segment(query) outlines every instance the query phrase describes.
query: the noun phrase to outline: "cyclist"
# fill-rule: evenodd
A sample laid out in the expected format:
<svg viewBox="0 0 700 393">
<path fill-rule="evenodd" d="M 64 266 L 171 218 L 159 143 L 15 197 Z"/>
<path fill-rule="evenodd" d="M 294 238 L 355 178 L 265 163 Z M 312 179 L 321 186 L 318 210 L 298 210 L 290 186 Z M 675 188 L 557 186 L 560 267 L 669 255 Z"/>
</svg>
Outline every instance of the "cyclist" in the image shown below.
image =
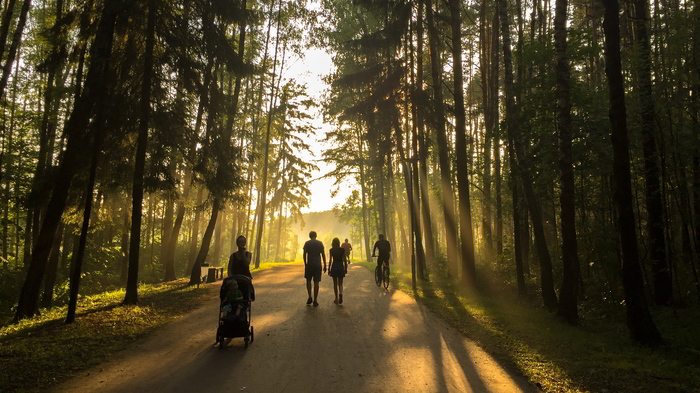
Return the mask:
<svg viewBox="0 0 700 393">
<path fill-rule="evenodd" d="M 378 249 L 379 253 L 377 260 L 377 268 L 381 267 L 383 262 L 389 263 L 390 256 L 391 252 L 391 246 L 389 242 L 385 238 L 383 234 L 379 234 L 378 239 L 375 243 L 373 248 L 372 257 L 377 256 L 376 253 Z"/>
</svg>

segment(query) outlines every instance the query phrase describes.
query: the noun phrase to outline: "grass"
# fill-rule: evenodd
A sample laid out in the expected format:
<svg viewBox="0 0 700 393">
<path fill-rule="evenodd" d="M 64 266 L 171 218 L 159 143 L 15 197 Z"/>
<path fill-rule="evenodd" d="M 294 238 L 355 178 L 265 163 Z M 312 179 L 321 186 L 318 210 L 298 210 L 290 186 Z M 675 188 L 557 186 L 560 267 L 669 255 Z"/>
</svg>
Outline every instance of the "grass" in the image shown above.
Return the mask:
<svg viewBox="0 0 700 393">
<path fill-rule="evenodd" d="M 216 296 L 219 283 L 204 284 L 199 287 L 187 285 L 187 278 L 166 283 L 154 284 L 141 284 L 139 291 L 139 306 L 121 306 L 124 295 L 124 289 L 79 298 L 76 322 L 70 325 L 63 324 L 68 307 L 64 306 L 42 309 L 41 316 L 25 320 L 15 324 L 0 325 L 0 392 L 33 392 L 44 391 L 49 387 L 81 371 L 105 361 L 116 352 L 127 348 L 137 339 L 185 315 Z M 254 273 L 286 263 L 262 263 Z"/>
<path fill-rule="evenodd" d="M 466 293 L 445 281 L 420 283 L 416 292 L 411 291 L 411 273 L 392 267 L 392 285 L 418 299 L 437 315 L 479 344 L 507 367 L 517 370 L 547 392 L 700 392 L 700 339 L 697 328 L 700 317 L 698 308 L 682 310 L 679 314 L 667 309 L 654 311 L 655 320 L 666 341 L 666 345 L 653 349 L 641 346 L 632 341 L 623 322 L 618 319 L 582 314 L 581 326 L 573 327 L 561 322 L 551 313 L 505 293 L 493 294 Z M 359 262 L 373 272 L 376 264 Z"/>
</svg>

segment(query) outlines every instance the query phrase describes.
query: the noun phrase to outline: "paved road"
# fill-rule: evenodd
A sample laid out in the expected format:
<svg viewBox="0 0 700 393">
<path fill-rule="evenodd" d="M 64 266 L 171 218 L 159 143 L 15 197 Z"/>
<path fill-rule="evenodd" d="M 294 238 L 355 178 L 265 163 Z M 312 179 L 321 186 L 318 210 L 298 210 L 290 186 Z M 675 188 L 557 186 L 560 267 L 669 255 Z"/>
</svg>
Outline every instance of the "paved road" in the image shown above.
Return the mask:
<svg viewBox="0 0 700 393">
<path fill-rule="evenodd" d="M 506 371 L 485 352 L 400 291 L 386 291 L 373 284 L 373 274 L 363 267 L 351 265 L 345 284 L 344 305 L 333 304 L 332 280 L 324 274 L 319 297 L 320 307 L 305 306 L 306 294 L 301 265 L 289 265 L 259 272 L 254 277 L 257 299 L 253 304 L 253 322 L 256 340 L 245 350 L 242 339 L 234 339 L 223 351 L 214 345 L 219 303 L 213 288 L 212 300 L 196 311 L 137 342 L 133 348 L 120 353 L 113 359 L 58 387 L 57 392 L 263 392 L 520 392 L 535 392 L 535 388 L 522 377 Z"/>
</svg>

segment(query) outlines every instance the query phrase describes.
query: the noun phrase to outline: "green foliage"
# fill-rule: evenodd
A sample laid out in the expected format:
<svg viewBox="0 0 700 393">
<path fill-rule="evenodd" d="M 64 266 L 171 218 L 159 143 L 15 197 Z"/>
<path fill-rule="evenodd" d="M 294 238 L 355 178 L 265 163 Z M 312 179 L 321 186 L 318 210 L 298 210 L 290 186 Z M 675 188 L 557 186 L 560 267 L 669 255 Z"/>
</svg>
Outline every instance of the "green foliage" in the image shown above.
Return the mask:
<svg viewBox="0 0 700 393">
<path fill-rule="evenodd" d="M 213 292 L 218 288 L 217 284 L 207 284 L 201 289 L 187 285 L 184 280 L 163 284 L 141 286 L 140 304 L 136 306 L 119 306 L 124 296 L 124 290 L 117 290 L 80 298 L 78 304 L 78 315 L 76 323 L 69 325 L 62 324 L 67 307 L 58 307 L 47 310 L 41 316 L 0 328 L 0 385 L 3 391 L 19 391 L 34 392 L 43 391 L 80 371 L 100 363 L 113 356 L 115 352 L 125 349 L 136 339 L 184 315 L 212 298 Z"/>
<path fill-rule="evenodd" d="M 395 266 L 392 269 L 392 284 L 423 303 L 432 311 L 485 349 L 506 366 L 518 370 L 534 384 L 538 384 L 546 392 L 600 392 L 604 391 L 627 392 L 687 392 L 700 388 L 700 374 L 694 365 L 700 360 L 698 335 L 689 336 L 689 328 L 697 323 L 700 316 L 694 311 L 685 313 L 680 319 L 671 316 L 672 310 L 657 310 L 654 317 L 661 322 L 660 327 L 669 344 L 658 351 L 633 344 L 621 319 L 584 312 L 579 328 L 566 325 L 544 310 L 517 300 L 514 293 L 491 291 L 485 294 L 463 292 L 437 273 L 430 282 L 421 282 L 416 293 L 411 290 L 410 274 Z M 376 265 L 368 263 L 361 264 L 373 271 Z"/>
</svg>

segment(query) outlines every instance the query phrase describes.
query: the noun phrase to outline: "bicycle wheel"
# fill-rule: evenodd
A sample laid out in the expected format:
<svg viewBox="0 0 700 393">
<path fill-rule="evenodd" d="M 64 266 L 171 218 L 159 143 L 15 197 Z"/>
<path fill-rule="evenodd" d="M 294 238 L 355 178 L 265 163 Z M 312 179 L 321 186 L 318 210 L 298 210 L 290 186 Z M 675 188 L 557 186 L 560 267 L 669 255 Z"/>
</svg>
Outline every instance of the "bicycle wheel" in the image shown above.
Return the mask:
<svg viewBox="0 0 700 393">
<path fill-rule="evenodd" d="M 387 289 L 388 289 L 390 278 L 390 270 L 388 265 L 385 265 L 384 269 L 383 280 L 384 288 Z"/>
<path fill-rule="evenodd" d="M 375 269 L 375 281 L 377 286 L 381 286 L 382 282 L 382 271 L 380 270 L 380 266 L 377 266 Z"/>
</svg>

